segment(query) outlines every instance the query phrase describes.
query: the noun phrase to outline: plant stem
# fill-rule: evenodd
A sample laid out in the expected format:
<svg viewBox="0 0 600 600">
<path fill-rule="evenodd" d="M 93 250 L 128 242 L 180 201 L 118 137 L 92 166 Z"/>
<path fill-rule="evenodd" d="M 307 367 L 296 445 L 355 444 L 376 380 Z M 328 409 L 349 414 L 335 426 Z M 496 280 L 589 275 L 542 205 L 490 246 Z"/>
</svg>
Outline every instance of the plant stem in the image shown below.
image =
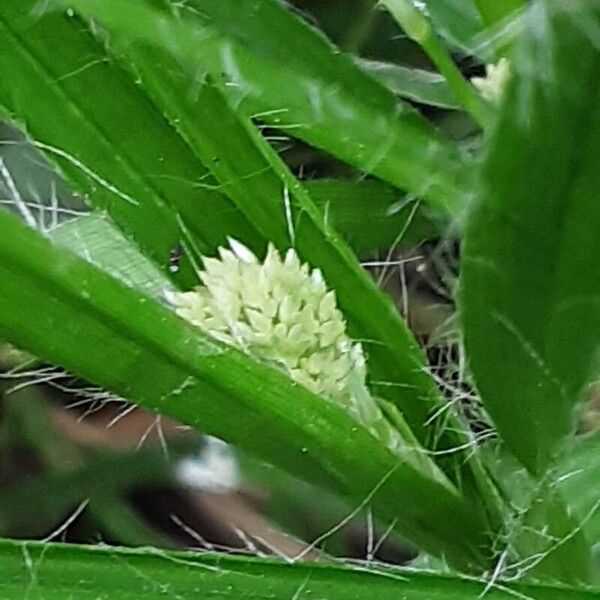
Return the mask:
<svg viewBox="0 0 600 600">
<path fill-rule="evenodd" d="M 386 7 L 411 40 L 412 39 L 420 45 L 445 79 L 453 91 L 457 100 L 482 128 L 486 129 L 491 117 L 491 110 L 489 106 L 481 97 L 474 87 L 465 79 L 453 60 L 449 52 L 435 33 L 430 23 L 422 13 L 412 4 L 411 0 L 382 0 L 382 4 Z"/>
</svg>

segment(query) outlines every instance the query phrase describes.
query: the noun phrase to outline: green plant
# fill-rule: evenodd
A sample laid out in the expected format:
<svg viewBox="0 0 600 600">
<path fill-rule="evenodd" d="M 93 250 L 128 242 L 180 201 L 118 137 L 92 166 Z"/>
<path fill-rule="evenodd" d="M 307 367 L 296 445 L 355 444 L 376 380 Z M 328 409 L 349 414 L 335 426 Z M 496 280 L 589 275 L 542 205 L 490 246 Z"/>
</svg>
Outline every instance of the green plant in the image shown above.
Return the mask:
<svg viewBox="0 0 600 600">
<path fill-rule="evenodd" d="M 359 574 L 336 567 L 283 566 L 259 559 L 244 561 L 157 551 L 88 550 L 3 541 L 0 562 L 9 574 L 6 596 L 27 585 L 40 597 L 53 597 L 88 580 L 94 597 L 105 591 L 91 563 L 122 572 L 122 593 L 137 597 L 136 580 L 158 595 L 163 585 L 191 598 L 198 590 L 234 596 L 301 597 L 337 585 L 328 598 L 403 594 L 407 597 L 465 598 L 489 591 L 490 597 L 596 597 L 597 568 L 591 552 L 599 533 L 596 436 L 576 436 L 577 420 L 597 374 L 599 276 L 594 261 L 600 238 L 597 165 L 599 156 L 600 6 L 596 1 L 510 0 L 454 2 L 427 2 L 425 11 L 404 0 L 382 2 L 410 38 L 422 47 L 442 76 L 375 63 L 341 53 L 302 19 L 275 0 L 57 0 L 50 2 L 0 0 L 0 105 L 94 210 L 44 236 L 7 212 L 0 212 L 0 335 L 9 342 L 138 404 L 217 436 L 292 473 L 371 508 L 424 553 L 442 560 L 463 576 L 378 570 Z M 463 239 L 459 309 L 472 378 L 499 437 L 479 443 L 460 414 L 449 408 L 408 326 L 357 259 L 354 251 L 450 231 Z M 204 267 L 212 276 L 224 267 L 211 259 L 232 237 L 263 259 L 269 246 L 323 273 L 318 292 L 323 327 L 336 328 L 322 345 L 353 356 L 335 383 L 357 376 L 335 392 L 302 374 L 309 361 L 286 364 L 289 344 L 257 347 L 257 339 L 210 322 L 228 293 L 221 281 L 203 279 L 210 289 L 189 295 Z M 258 124 L 285 132 L 380 180 L 305 182 L 296 177 L 258 129 Z M 448 49 L 458 47 L 483 61 L 511 66 L 498 86 L 474 85 L 458 70 Z M 373 214 L 382 221 L 396 198 L 392 185 L 409 196 L 393 215 L 394 225 L 375 238 L 349 218 L 390 193 L 390 203 Z M 433 124 L 402 98 L 452 108 L 469 135 L 460 141 Z M 167 297 L 215 303 L 179 310 L 200 328 L 177 316 Z M 364 345 L 368 378 L 364 385 L 362 349 L 351 344 L 325 283 L 334 292 L 350 336 Z M 285 291 L 292 311 L 299 310 L 304 278 Z M 264 302 L 242 323 L 257 328 Z M 27 217 L 27 207 L 16 193 L 13 204 Z M 94 245 L 94 236 L 114 241 L 109 247 Z M 24 557 L 27 572 L 14 567 Z M 228 268 L 240 267 L 231 253 Z"/>
</svg>

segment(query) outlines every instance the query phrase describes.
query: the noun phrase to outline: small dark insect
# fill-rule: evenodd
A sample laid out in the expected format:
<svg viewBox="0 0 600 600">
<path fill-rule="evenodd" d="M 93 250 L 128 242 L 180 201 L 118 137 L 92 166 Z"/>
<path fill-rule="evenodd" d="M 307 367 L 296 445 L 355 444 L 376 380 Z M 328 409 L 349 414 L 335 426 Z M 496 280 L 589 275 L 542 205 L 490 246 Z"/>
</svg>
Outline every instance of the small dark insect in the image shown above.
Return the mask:
<svg viewBox="0 0 600 600">
<path fill-rule="evenodd" d="M 175 273 L 179 271 L 181 259 L 183 255 L 183 246 L 179 243 L 171 250 L 169 258 L 168 268 L 171 273 Z"/>
</svg>

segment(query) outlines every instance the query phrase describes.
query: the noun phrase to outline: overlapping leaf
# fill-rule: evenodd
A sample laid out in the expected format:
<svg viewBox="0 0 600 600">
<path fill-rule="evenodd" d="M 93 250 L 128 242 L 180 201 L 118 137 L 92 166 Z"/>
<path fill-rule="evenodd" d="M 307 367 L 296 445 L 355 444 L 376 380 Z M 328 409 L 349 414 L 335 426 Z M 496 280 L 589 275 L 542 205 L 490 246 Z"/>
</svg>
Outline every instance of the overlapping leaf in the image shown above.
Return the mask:
<svg viewBox="0 0 600 600">
<path fill-rule="evenodd" d="M 141 0 L 126 4 L 92 0 L 74 2 L 60 1 L 63 6 L 73 6 L 113 27 L 126 27 L 129 35 L 166 48 L 182 60 L 192 74 L 207 69 L 241 110 L 331 153 L 364 171 L 373 173 L 395 185 L 453 213 L 460 212 L 463 203 L 465 158 L 453 143 L 439 135 L 418 113 L 360 70 L 350 57 L 343 55 L 318 32 L 273 0 L 249 1 L 205 0 L 186 3 L 180 10 L 181 19 L 175 20 L 166 15 L 161 18 L 148 8 L 148 2 Z"/>
<path fill-rule="evenodd" d="M 234 349 L 215 342 L 174 315 L 169 309 L 128 287 L 65 250 L 56 248 L 9 214 L 0 212 L 0 334 L 3 338 L 147 408 L 153 409 L 227 440 L 294 473 L 373 506 L 381 518 L 395 522 L 399 531 L 432 553 L 446 552 L 449 560 L 466 567 L 486 562 L 481 550 L 485 540 L 483 519 L 443 476 L 435 479 L 393 456 L 380 443 L 333 404 L 311 394 L 278 371 L 254 362 Z"/>
<path fill-rule="evenodd" d="M 219 193 L 203 165 L 128 75 L 118 68 L 80 20 L 64 13 L 37 14 L 34 9 L 40 6 L 35 0 L 16 2 L 1 0 L 0 5 L 0 28 L 2 39 L 0 46 L 0 104 L 60 169 L 72 185 L 96 207 L 106 209 L 123 230 L 139 244 L 147 254 L 166 270 L 171 251 L 183 241 L 192 255 L 201 252 L 211 252 L 232 233 L 254 248 L 261 248 L 260 237 L 227 199 Z M 194 280 L 188 262 L 177 276 L 180 282 L 188 285 Z"/>
<path fill-rule="evenodd" d="M 219 89 L 203 75 L 190 96 L 189 77 L 162 48 L 186 62 L 211 55 L 221 38 L 211 30 L 200 26 L 198 22 L 173 18 L 170 12 L 149 9 L 144 2 L 128 3 L 127 9 L 112 0 L 68 2 L 90 17 L 100 18 L 113 35 L 112 43 L 118 56 L 125 62 L 131 62 L 143 85 L 156 104 L 162 108 L 194 151 L 210 169 L 214 177 L 255 229 L 281 249 L 294 246 L 303 260 L 322 269 L 328 284 L 336 290 L 340 305 L 348 319 L 352 334 L 367 344 L 370 356 L 369 368 L 378 393 L 393 400 L 401 409 L 415 436 L 425 445 L 432 448 L 455 448 L 464 442 L 457 427 L 443 431 L 443 422 L 434 427 L 423 426 L 440 402 L 438 390 L 424 368 L 423 358 L 405 324 L 399 319 L 393 306 L 377 289 L 373 281 L 360 269 L 356 260 L 276 154 L 248 121 L 232 111 Z M 457 451 L 441 457 L 440 463 L 455 481 L 461 479 L 460 470 L 467 474 L 462 480 L 468 486 L 472 484 L 471 464 L 464 464 Z M 289 16 L 283 16 L 273 8 L 271 2 L 260 3 L 260 10 L 286 22 Z M 132 38 L 146 43 L 150 48 L 140 49 L 131 43 Z M 267 40 L 258 48 L 265 54 L 274 42 Z M 233 20 L 226 26 L 231 35 L 239 29 Z M 315 32 L 309 30 L 303 34 L 311 39 Z M 228 10 L 222 14 L 211 4 L 223 20 Z"/>
</svg>

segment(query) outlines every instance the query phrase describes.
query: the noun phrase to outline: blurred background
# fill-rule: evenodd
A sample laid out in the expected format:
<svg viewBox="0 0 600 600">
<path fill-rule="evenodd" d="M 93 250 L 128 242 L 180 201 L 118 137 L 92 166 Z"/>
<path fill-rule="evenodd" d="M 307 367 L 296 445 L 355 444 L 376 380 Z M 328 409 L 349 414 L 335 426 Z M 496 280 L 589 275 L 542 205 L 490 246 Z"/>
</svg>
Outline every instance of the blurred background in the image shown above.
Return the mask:
<svg viewBox="0 0 600 600">
<path fill-rule="evenodd" d="M 359 560 L 404 564 L 416 557 L 412 549 L 377 522 L 376 516 L 289 476 L 221 442 L 162 417 L 147 413 L 61 370 L 2 343 L 0 353 L 0 536 L 16 538 L 176 548 L 191 548 L 318 559 L 322 553 Z M 377 281 L 389 291 L 429 355 L 432 370 L 451 399 L 464 411 L 477 435 L 490 432 L 470 392 L 454 322 L 453 292 L 458 268 L 458 249 L 449 223 L 441 227 L 434 214 L 412 211 L 409 225 L 403 207 L 414 200 L 378 181 L 367 181 L 374 202 L 356 208 L 356 202 L 345 209 L 345 196 L 335 198 L 337 223 Z M 378 10 L 372 0 L 297 0 L 291 8 L 323 30 L 343 51 L 355 53 L 365 60 L 430 69 L 429 62 L 417 46 L 408 40 L 386 12 Z M 50 232 L 87 211 L 83 202 L 72 194 L 44 159 L 16 129 L 0 121 L 0 202 L 6 210 L 15 210 L 15 194 L 40 229 Z M 273 143 L 297 176 L 310 184 L 317 200 L 327 194 L 327 180 L 363 181 L 363 175 L 323 153 L 265 127 L 263 133 Z M 463 142 L 467 149 L 477 143 L 476 129 L 468 117 L 457 111 L 414 105 L 448 135 Z M 482 75 L 483 67 L 457 50 L 455 59 L 467 76 Z"/>
</svg>

